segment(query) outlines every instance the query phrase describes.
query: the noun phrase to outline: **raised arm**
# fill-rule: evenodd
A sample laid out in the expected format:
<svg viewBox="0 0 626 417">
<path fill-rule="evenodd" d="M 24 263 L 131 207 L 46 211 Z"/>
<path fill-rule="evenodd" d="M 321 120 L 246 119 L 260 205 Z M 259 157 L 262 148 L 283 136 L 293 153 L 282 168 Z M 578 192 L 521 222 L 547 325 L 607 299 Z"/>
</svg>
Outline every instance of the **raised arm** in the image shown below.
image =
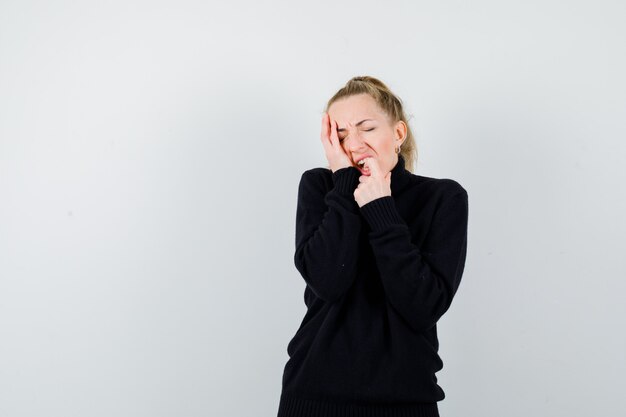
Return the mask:
<svg viewBox="0 0 626 417">
<path fill-rule="evenodd" d="M 333 187 L 328 191 L 323 176 L 314 170 L 306 171 L 302 176 L 299 185 L 296 218 L 296 248 L 294 256 L 295 265 L 307 284 L 317 297 L 327 302 L 334 302 L 347 292 L 352 284 L 356 275 L 358 254 L 359 236 L 362 220 L 353 193 L 358 183 L 360 173 L 356 167 L 345 167 L 332 173 Z"/>
<path fill-rule="evenodd" d="M 467 244 L 468 204 L 467 192 L 461 188 L 443 201 L 435 214 L 426 240 L 421 249 L 412 243 L 409 228 L 397 211 L 394 199 L 388 196 L 377 199 L 361 207 L 362 214 L 371 226 L 369 237 L 386 295 L 391 305 L 415 331 L 421 332 L 431 328 L 448 309 L 459 286 L 464 268 Z"/>
</svg>

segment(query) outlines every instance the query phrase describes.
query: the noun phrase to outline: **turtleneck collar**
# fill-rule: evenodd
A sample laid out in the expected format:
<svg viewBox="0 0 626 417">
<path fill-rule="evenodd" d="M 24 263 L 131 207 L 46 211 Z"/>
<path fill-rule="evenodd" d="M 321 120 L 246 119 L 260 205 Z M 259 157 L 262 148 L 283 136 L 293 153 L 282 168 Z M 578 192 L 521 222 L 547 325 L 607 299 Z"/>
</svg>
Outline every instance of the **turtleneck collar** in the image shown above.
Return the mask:
<svg viewBox="0 0 626 417">
<path fill-rule="evenodd" d="M 405 165 L 405 161 L 404 157 L 400 154 L 398 154 L 398 161 L 391 171 L 391 184 L 390 184 L 392 196 L 396 195 L 398 193 L 408 184 L 410 180 L 412 175 L 410 171 L 406 170 Z"/>
</svg>

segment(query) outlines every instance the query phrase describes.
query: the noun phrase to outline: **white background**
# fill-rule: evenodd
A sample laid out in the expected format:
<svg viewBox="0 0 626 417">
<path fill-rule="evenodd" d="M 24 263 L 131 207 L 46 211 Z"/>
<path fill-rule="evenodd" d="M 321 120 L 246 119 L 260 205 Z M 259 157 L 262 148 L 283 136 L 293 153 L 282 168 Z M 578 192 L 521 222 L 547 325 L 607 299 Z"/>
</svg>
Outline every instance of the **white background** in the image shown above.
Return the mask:
<svg viewBox="0 0 626 417">
<path fill-rule="evenodd" d="M 436 375 L 447 396 L 439 405 L 442 416 L 625 416 L 625 285 L 626 39 L 626 7 L 622 1 L 408 1 L 280 2 L 132 1 L 0 1 L 0 416 L 275 416 L 287 346 L 304 316 L 304 281 L 293 265 L 296 193 L 302 171 L 327 164 L 318 135 L 324 103 L 353 75 L 372 75 L 385 81 L 404 101 L 419 148 L 417 174 L 458 180 L 469 193 L 470 217 L 467 261 L 463 281 L 450 310 L 439 322 L 440 352 L 445 367 Z"/>
</svg>

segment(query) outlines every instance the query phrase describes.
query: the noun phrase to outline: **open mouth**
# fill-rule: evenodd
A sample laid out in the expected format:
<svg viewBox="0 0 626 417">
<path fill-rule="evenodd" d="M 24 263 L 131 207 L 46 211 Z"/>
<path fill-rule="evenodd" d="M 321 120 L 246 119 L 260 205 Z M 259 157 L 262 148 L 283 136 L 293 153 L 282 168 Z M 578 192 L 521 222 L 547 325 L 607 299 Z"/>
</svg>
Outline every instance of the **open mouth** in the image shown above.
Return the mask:
<svg viewBox="0 0 626 417">
<path fill-rule="evenodd" d="M 356 164 L 356 166 L 363 174 L 368 175 L 370 174 L 369 167 L 366 166 L 363 159 Z"/>
</svg>

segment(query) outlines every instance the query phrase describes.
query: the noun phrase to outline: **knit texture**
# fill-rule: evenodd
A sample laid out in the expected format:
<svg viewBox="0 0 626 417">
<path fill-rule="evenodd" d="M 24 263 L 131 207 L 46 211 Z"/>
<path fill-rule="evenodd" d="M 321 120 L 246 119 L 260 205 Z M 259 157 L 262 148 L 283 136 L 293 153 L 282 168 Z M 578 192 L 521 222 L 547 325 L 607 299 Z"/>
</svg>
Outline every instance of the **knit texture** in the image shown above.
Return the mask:
<svg viewBox="0 0 626 417">
<path fill-rule="evenodd" d="M 333 171 L 323 168 L 313 168 L 302 173 L 297 198 L 294 264 L 305 282 L 304 299 L 307 311 L 297 331 L 287 346 L 288 360 L 284 368 L 278 417 L 438 417 L 437 402 L 445 399 L 445 393 L 437 383 L 436 373 L 444 367 L 438 354 L 437 321 L 448 310 L 460 284 L 466 259 L 468 214 L 468 195 L 457 181 L 415 175 L 406 170 L 404 158 L 400 155 L 391 173 L 391 196 L 380 197 L 359 208 L 353 193 L 359 183 L 360 171 L 354 166 Z"/>
</svg>

